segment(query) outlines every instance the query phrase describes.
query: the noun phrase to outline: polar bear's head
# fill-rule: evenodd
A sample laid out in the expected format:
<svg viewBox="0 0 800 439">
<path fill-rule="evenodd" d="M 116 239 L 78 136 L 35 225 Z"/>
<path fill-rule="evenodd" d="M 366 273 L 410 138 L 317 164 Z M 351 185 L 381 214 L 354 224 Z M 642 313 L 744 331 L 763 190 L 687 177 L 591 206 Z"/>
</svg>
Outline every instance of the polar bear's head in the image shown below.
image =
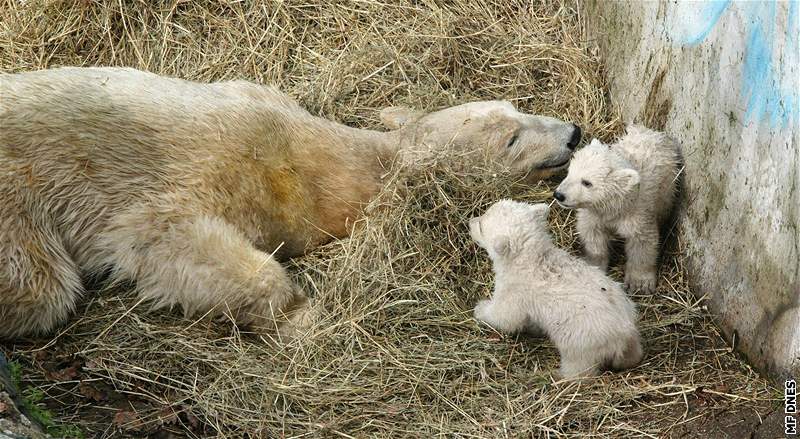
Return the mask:
<svg viewBox="0 0 800 439">
<path fill-rule="evenodd" d="M 630 163 L 609 146 L 594 138 L 591 143 L 576 153 L 569 166 L 568 173 L 554 193 L 554 197 L 561 206 L 567 208 L 586 208 L 601 209 L 613 205 L 626 198 L 638 184 L 640 179 L 638 172 L 631 167 Z"/>
<path fill-rule="evenodd" d="M 565 168 L 581 138 L 581 129 L 574 124 L 548 117 L 520 113 L 509 101 L 482 101 L 463 104 L 427 114 L 404 107 L 389 107 L 380 112 L 381 121 L 387 128 L 403 130 L 404 138 L 415 144 L 427 144 L 435 147 L 451 145 L 461 150 L 485 150 L 490 158 L 507 166 L 515 173 L 526 174 L 531 178 L 539 179 L 547 177 Z"/>
<path fill-rule="evenodd" d="M 530 204 L 504 199 L 493 204 L 483 215 L 473 218 L 469 222 L 470 235 L 477 244 L 486 250 L 492 260 L 511 257 L 518 253 L 522 248 L 527 246 L 538 249 L 546 248 L 551 241 L 547 220 L 550 207 L 545 203 Z"/>
</svg>

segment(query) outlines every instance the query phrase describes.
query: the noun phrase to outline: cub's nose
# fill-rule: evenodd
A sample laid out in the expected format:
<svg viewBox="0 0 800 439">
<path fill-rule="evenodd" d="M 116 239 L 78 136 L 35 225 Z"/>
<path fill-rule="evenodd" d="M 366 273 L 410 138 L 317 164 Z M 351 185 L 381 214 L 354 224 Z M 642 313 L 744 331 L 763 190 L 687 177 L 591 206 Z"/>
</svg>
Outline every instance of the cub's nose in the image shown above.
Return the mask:
<svg viewBox="0 0 800 439">
<path fill-rule="evenodd" d="M 573 125 L 574 129 L 571 137 L 567 145 L 570 150 L 574 150 L 580 142 L 582 134 L 582 131 L 580 127 L 574 124 Z"/>
<path fill-rule="evenodd" d="M 566 198 L 564 194 L 558 191 L 555 191 L 554 194 L 555 199 L 559 201 L 559 202 L 563 202 L 565 199 Z"/>
</svg>

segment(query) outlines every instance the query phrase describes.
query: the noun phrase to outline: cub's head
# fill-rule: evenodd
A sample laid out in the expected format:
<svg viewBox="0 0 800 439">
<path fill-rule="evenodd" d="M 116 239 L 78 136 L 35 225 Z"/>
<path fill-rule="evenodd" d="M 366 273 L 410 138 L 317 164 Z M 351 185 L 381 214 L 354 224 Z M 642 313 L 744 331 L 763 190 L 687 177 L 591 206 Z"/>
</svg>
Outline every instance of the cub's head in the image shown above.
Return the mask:
<svg viewBox="0 0 800 439">
<path fill-rule="evenodd" d="M 403 137 L 414 144 L 426 144 L 437 148 L 450 145 L 462 151 L 484 150 L 489 158 L 506 166 L 513 172 L 526 175 L 531 179 L 545 178 L 565 168 L 581 138 L 581 129 L 574 124 L 548 117 L 520 113 L 509 101 L 483 101 L 463 104 L 427 114 L 404 107 L 388 107 L 381 112 L 381 121 L 389 129 L 403 129 Z"/>
<path fill-rule="evenodd" d="M 576 153 L 569 166 L 568 174 L 554 192 L 554 197 L 561 206 L 567 208 L 591 208 L 602 209 L 625 199 L 639 183 L 640 176 L 623 157 L 609 147 L 595 138 L 591 143 Z"/>
<path fill-rule="evenodd" d="M 473 218 L 469 221 L 470 235 L 476 243 L 487 251 L 491 259 L 505 258 L 512 257 L 528 244 L 543 249 L 551 240 L 547 220 L 550 206 L 542 203 L 530 204 L 504 199 L 493 204 L 483 215 Z"/>
</svg>

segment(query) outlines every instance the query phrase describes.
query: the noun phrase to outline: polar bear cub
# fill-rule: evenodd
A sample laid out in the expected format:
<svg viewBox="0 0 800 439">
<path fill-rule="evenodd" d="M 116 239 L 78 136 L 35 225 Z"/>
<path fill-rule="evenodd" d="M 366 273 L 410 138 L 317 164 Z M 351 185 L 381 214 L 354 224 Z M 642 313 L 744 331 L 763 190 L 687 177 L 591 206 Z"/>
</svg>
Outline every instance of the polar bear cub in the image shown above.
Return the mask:
<svg viewBox="0 0 800 439">
<path fill-rule="evenodd" d="M 577 208 L 577 230 L 584 245 L 587 259 L 592 264 L 606 271 L 609 260 L 609 243 L 613 233 L 626 239 L 625 287 L 629 290 L 652 292 L 656 286 L 659 245 L 659 228 L 671 214 L 676 194 L 676 183 L 680 170 L 681 156 L 679 144 L 664 134 L 641 126 L 631 125 L 624 136 L 614 145 L 605 145 L 596 139 L 575 154 L 568 169 L 568 174 L 553 194 L 563 208 Z"/>
<path fill-rule="evenodd" d="M 601 369 L 610 368 L 618 370 L 632 367 L 639 363 L 643 355 L 639 334 L 636 326 L 637 314 L 634 303 L 627 297 L 619 284 L 611 280 L 597 268 L 555 246 L 551 238 L 547 222 L 549 207 L 543 203 L 533 205 L 502 199 L 494 204 L 481 216 L 471 219 L 469 225 L 471 237 L 488 252 L 496 276 L 494 292 L 491 300 L 482 300 L 476 305 L 474 313 L 476 318 L 501 331 L 512 332 L 526 330 L 547 335 L 554 342 L 561 356 L 560 376 L 567 379 L 597 375 Z"/>
</svg>

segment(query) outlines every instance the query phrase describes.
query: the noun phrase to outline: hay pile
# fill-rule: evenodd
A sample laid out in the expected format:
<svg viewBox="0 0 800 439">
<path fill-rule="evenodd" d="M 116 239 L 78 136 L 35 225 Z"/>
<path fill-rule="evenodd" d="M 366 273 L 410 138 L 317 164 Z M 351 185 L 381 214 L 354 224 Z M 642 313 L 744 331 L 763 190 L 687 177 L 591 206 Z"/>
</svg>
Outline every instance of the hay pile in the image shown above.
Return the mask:
<svg viewBox="0 0 800 439">
<path fill-rule="evenodd" d="M 501 197 L 550 201 L 552 188 L 545 183 L 530 188 L 479 166 L 467 171 L 434 157 L 422 173 L 398 168 L 352 238 L 336 242 L 292 263 L 291 274 L 323 309 L 322 319 L 306 338 L 277 349 L 225 325 L 198 324 L 168 313 L 151 313 L 131 295 L 116 290 L 91 296 L 74 320 L 55 338 L 8 346 L 11 356 L 29 368 L 29 382 L 45 393 L 60 422 L 83 424 L 84 430 L 141 434 L 162 428 L 223 437 L 335 436 L 428 437 L 442 433 L 467 436 L 626 437 L 659 435 L 671 427 L 707 416 L 698 407 L 732 410 L 745 406 L 763 406 L 774 391 L 727 350 L 701 302 L 688 290 L 680 255 L 666 255 L 658 295 L 633 297 L 640 307 L 647 358 L 642 366 L 623 374 L 609 374 L 588 383 L 554 383 L 548 373 L 558 365 L 557 353 L 548 341 L 499 335 L 471 319 L 472 305 L 491 291 L 490 261 L 467 237 L 466 220 Z M 284 1 L 267 3 L 214 0 L 187 2 L 47 2 L 0 0 L 0 71 L 16 71 L 64 65 L 123 65 L 204 81 L 239 78 L 277 84 L 314 113 L 360 127 L 377 127 L 377 111 L 384 106 L 403 104 L 430 109 L 474 99 L 510 98 L 522 109 L 577 122 L 590 135 L 610 140 L 622 126 L 606 95 L 600 63 L 582 39 L 580 17 L 571 3 L 514 1 Z M 556 243 L 577 252 L 572 214 L 554 208 L 551 217 Z M 41 371 L 43 353 L 78 362 L 81 376 L 56 377 Z M 128 397 L 125 411 L 101 395 L 103 389 Z M 106 415 L 87 419 L 89 412 Z"/>
<path fill-rule="evenodd" d="M 389 105 L 407 104 L 420 108 L 436 108 L 476 99 L 510 98 L 522 109 L 536 113 L 559 116 L 592 129 L 595 135 L 608 135 L 620 127 L 609 110 L 597 59 L 585 52 L 579 20 L 573 7 L 554 0 L 532 3 L 525 1 L 396 1 L 350 0 L 247 2 L 227 0 L 175 1 L 92 1 L 0 0 L 0 70 L 9 72 L 67 65 L 109 65 L 128 66 L 199 81 L 242 79 L 275 84 L 299 100 L 310 112 L 357 126 L 368 127 L 377 125 L 377 110 Z"/>
</svg>

